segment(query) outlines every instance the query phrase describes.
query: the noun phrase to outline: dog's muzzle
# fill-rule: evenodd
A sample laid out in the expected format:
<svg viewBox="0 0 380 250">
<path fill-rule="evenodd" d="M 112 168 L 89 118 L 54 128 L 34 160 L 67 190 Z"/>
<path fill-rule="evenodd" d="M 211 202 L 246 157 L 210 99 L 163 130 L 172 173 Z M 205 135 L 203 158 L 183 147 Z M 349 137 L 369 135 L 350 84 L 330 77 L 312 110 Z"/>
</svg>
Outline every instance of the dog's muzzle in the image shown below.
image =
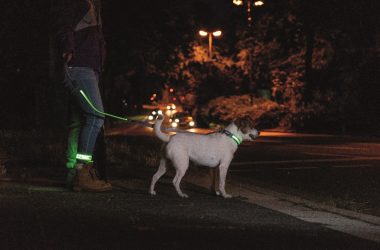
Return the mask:
<svg viewBox="0 0 380 250">
<path fill-rule="evenodd" d="M 251 134 L 249 134 L 249 137 L 253 140 L 255 140 L 258 136 L 259 138 L 260 132 L 261 131 L 257 131 L 257 135 Z"/>
</svg>

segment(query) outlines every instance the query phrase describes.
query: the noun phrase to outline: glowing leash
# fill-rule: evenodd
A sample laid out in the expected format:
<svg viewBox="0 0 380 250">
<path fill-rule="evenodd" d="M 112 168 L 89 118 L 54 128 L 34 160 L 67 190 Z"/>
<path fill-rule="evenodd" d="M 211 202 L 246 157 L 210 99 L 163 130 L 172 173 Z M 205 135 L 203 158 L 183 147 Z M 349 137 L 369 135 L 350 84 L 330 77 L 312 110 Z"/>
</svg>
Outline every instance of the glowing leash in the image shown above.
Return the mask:
<svg viewBox="0 0 380 250">
<path fill-rule="evenodd" d="M 147 127 L 152 127 L 153 125 L 147 122 L 133 120 L 126 118 L 128 117 L 123 117 L 105 112 L 98 109 L 96 107 L 82 89 L 78 89 L 77 86 L 79 85 L 75 84 L 75 81 L 70 76 L 67 65 L 65 65 L 65 71 L 67 79 L 65 79 L 65 87 L 67 87 L 73 93 L 78 91 L 88 104 L 91 108 L 91 109 L 97 113 L 120 120 L 125 121 L 136 123 L 140 124 Z M 69 82 L 66 81 L 68 80 Z"/>
<path fill-rule="evenodd" d="M 103 112 L 96 108 L 94 104 L 91 101 L 89 97 L 85 94 L 83 90 L 79 89 L 79 92 L 89 105 L 95 112 L 101 114 L 105 116 L 112 117 L 112 118 L 124 121 L 126 121 L 140 124 L 141 125 L 148 127 L 153 127 L 153 125 L 147 122 L 141 121 L 132 120 L 125 117 L 123 117 L 112 114 L 105 112 Z"/>
<path fill-rule="evenodd" d="M 79 92 L 86 101 L 91 108 L 97 113 L 116 119 L 129 122 L 132 123 L 136 123 L 141 125 L 147 127 L 153 128 L 154 125 L 153 125 L 148 122 L 132 120 L 127 118 L 128 117 L 123 117 L 105 112 L 101 111 L 98 109 L 96 107 L 91 101 L 90 99 L 85 93 L 82 89 L 79 89 Z M 185 132 L 174 128 L 160 128 L 165 131 L 178 132 Z M 72 83 L 76 80 L 71 79 L 71 78 L 68 71 L 68 67 L 66 65 L 65 67 L 67 79 Z M 237 138 L 235 138 L 229 135 L 238 145 L 242 142 Z M 75 88 L 73 84 L 72 84 L 71 85 L 71 91 L 77 91 L 78 89 L 75 90 Z M 189 134 L 191 132 L 185 131 Z M 68 86 L 67 83 L 66 86 Z"/>
<path fill-rule="evenodd" d="M 79 91 L 80 93 L 92 109 L 96 112 L 103 115 L 117 119 L 125 121 L 129 121 L 129 119 L 128 118 L 115 115 L 109 113 L 103 112 L 97 109 L 93 103 L 92 103 L 88 97 L 84 92 L 84 91 L 80 89 Z"/>
</svg>

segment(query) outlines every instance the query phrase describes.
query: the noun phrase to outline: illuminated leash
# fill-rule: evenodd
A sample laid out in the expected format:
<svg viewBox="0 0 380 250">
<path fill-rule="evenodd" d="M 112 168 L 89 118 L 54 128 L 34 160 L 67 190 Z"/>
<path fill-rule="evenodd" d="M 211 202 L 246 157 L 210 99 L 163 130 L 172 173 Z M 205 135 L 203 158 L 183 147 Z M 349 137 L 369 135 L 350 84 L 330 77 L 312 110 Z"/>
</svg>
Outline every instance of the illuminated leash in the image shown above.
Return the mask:
<svg viewBox="0 0 380 250">
<path fill-rule="evenodd" d="M 98 109 L 96 107 L 91 101 L 90 99 L 85 93 L 82 89 L 79 89 L 79 92 L 86 101 L 88 104 L 96 113 L 116 119 L 124 121 L 133 123 L 137 123 L 143 126 L 153 128 L 154 125 L 151 124 L 147 122 L 132 120 L 126 117 L 123 117 L 105 112 L 101 111 Z M 229 131 L 225 129 L 219 131 L 213 132 L 211 133 L 216 133 L 218 132 L 226 135 L 232 139 L 233 139 L 236 144 L 239 145 L 242 143 L 242 140 Z M 75 81 L 69 76 L 68 69 L 67 65 L 65 65 L 66 75 L 68 79 L 71 83 L 74 83 Z M 178 130 L 174 128 L 174 129 L 169 128 L 165 128 L 162 130 L 169 131 L 178 132 Z M 73 92 L 77 91 L 76 87 L 72 84 L 71 84 L 72 90 Z"/>
<path fill-rule="evenodd" d="M 74 84 L 75 80 L 72 79 L 69 74 L 67 65 L 65 65 L 65 74 L 67 78 L 71 83 L 72 84 L 66 83 L 66 87 L 68 87 L 73 93 L 78 91 L 85 100 L 92 110 L 99 114 L 116 119 L 133 123 L 137 123 L 147 127 L 153 127 L 153 125 L 147 122 L 140 121 L 129 119 L 129 118 L 116 115 L 102 111 L 97 108 L 96 107 L 90 99 L 85 93 L 82 89 L 78 89 L 79 85 L 78 84 Z"/>
<path fill-rule="evenodd" d="M 88 97 L 84 92 L 84 91 L 80 89 L 79 91 L 80 93 L 84 98 L 91 108 L 96 112 L 105 116 L 111 117 L 117 119 L 125 121 L 129 121 L 129 119 L 128 118 L 115 115 L 109 113 L 103 112 L 97 109 L 93 103 L 92 103 Z"/>
</svg>

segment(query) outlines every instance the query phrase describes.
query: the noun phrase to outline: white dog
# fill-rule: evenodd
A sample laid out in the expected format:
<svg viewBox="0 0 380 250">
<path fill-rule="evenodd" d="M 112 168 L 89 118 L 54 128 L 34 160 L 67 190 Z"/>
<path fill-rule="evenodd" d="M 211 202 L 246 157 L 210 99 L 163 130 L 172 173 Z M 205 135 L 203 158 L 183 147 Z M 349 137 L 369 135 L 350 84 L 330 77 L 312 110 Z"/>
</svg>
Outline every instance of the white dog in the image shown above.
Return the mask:
<svg viewBox="0 0 380 250">
<path fill-rule="evenodd" d="M 149 191 L 151 195 L 155 195 L 155 185 L 159 178 L 166 173 L 167 160 L 171 160 L 176 172 L 175 176 L 173 180 L 173 184 L 179 196 L 185 198 L 189 197 L 180 190 L 180 183 L 189 166 L 189 160 L 197 164 L 213 168 L 219 167 L 219 190 L 215 190 L 217 194 L 221 194 L 225 198 L 230 198 L 231 196 L 225 192 L 225 182 L 227 171 L 239 144 L 244 140 L 252 141 L 259 136 L 259 132 L 254 128 L 252 119 L 248 116 L 237 119 L 226 127 L 224 130 L 206 135 L 186 132 L 181 132 L 171 136 L 161 131 L 161 125 L 163 121 L 163 117 L 159 116 L 154 126 L 154 132 L 158 138 L 167 143 L 165 146 L 164 155 L 161 159 L 159 167 L 152 179 Z"/>
</svg>

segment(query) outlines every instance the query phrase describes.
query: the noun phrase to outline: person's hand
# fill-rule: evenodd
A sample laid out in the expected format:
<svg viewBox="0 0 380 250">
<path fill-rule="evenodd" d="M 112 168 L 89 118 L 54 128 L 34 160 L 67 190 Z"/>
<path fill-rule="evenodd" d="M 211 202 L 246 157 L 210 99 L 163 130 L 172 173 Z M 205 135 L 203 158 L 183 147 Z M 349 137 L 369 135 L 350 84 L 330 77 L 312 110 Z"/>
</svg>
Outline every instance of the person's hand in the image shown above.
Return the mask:
<svg viewBox="0 0 380 250">
<path fill-rule="evenodd" d="M 62 57 L 65 63 L 69 63 L 71 60 L 73 56 L 73 53 L 69 52 L 66 52 L 62 54 Z"/>
</svg>

